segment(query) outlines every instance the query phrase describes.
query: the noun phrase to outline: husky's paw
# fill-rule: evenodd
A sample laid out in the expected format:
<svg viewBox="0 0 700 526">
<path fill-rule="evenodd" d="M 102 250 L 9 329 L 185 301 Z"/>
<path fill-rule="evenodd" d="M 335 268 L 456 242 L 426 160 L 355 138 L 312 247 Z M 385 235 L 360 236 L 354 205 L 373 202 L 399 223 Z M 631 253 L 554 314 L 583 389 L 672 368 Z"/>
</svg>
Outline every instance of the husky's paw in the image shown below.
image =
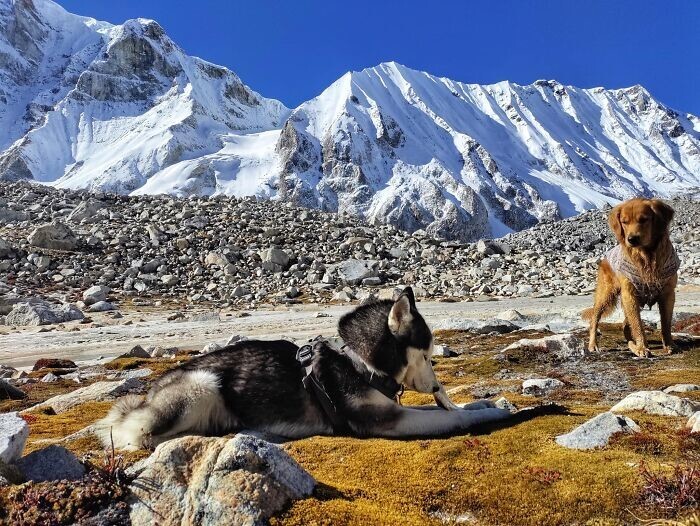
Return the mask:
<svg viewBox="0 0 700 526">
<path fill-rule="evenodd" d="M 469 410 L 477 410 L 484 409 L 493 408 L 497 407 L 493 401 L 489 400 L 480 400 L 475 402 L 470 403 L 462 405 L 462 409 Z"/>
</svg>

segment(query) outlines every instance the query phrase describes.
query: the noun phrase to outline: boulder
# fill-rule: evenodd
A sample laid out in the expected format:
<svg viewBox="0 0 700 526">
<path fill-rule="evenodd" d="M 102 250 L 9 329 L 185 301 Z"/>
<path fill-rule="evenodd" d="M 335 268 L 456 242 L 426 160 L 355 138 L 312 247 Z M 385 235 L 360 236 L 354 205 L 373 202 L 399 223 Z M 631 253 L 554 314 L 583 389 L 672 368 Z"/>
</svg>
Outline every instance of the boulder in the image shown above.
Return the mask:
<svg viewBox="0 0 700 526">
<path fill-rule="evenodd" d="M 26 398 L 27 394 L 22 391 L 4 380 L 0 380 L 0 400 L 10 399 L 11 400 L 20 400 Z"/>
<path fill-rule="evenodd" d="M 542 379 L 533 379 L 525 380 L 522 385 L 522 394 L 527 395 L 542 396 L 548 394 L 556 389 L 564 386 L 563 382 L 557 379 L 551 378 L 544 378 Z"/>
<path fill-rule="evenodd" d="M 17 467 L 27 480 L 37 482 L 61 480 L 76 480 L 81 478 L 85 473 L 85 468 L 79 461 L 75 455 L 64 447 L 56 445 L 52 445 L 43 449 L 35 451 L 22 458 L 15 463 Z"/>
<path fill-rule="evenodd" d="M 140 345 L 135 345 L 137 346 L 132 347 L 129 351 L 119 356 L 119 358 L 151 358 L 151 354 L 147 351 Z"/>
<path fill-rule="evenodd" d="M 112 311 L 116 310 L 116 306 L 112 303 L 107 301 L 99 301 L 94 303 L 88 307 L 87 311 L 92 313 L 93 312 L 105 312 Z"/>
<path fill-rule="evenodd" d="M 45 301 L 36 301 L 31 303 L 19 303 L 15 304 L 12 310 L 6 316 L 6 325 L 32 326 L 61 323 L 83 319 L 84 315 L 79 309 L 72 305 L 68 304 L 52 304 Z"/>
<path fill-rule="evenodd" d="M 56 221 L 40 226 L 33 230 L 28 237 L 30 245 L 41 248 L 56 250 L 70 251 L 75 250 L 78 246 L 79 240 L 70 228 L 61 222 Z"/>
<path fill-rule="evenodd" d="M 453 351 L 446 345 L 434 345 L 433 352 L 433 356 L 444 357 L 452 357 L 457 355 L 457 353 Z"/>
<path fill-rule="evenodd" d="M 19 459 L 24 449 L 25 444 L 29 434 L 29 428 L 25 420 L 20 417 L 15 411 L 10 413 L 0 413 L 0 461 L 9 465 Z"/>
<path fill-rule="evenodd" d="M 86 305 L 91 305 L 98 302 L 105 301 L 107 297 L 110 292 L 110 288 L 105 286 L 97 285 L 91 287 L 84 291 L 82 296 L 83 300 Z"/>
<path fill-rule="evenodd" d="M 91 223 L 98 221 L 100 218 L 98 213 L 104 206 L 103 202 L 93 199 L 89 199 L 79 203 L 68 216 L 67 220 L 72 223 L 78 223 L 82 222 Z"/>
<path fill-rule="evenodd" d="M 37 371 L 43 369 L 73 369 L 78 367 L 72 360 L 56 358 L 41 358 L 35 362 L 32 370 Z"/>
<path fill-rule="evenodd" d="M 221 349 L 225 347 L 221 344 L 216 342 L 212 342 L 207 344 L 206 344 L 201 351 L 202 354 L 207 354 Z"/>
<path fill-rule="evenodd" d="M 206 255 L 205 260 L 205 265 L 210 266 L 214 265 L 223 268 L 229 264 L 229 260 L 223 253 L 215 251 L 211 251 Z"/>
<path fill-rule="evenodd" d="M 151 526 L 155 524 L 197 524 L 201 526 L 212 526 L 222 524 L 263 524 L 274 514 L 285 508 L 292 501 L 310 495 L 315 485 L 315 480 L 278 446 L 247 434 L 239 434 L 232 439 L 211 437 L 189 436 L 168 441 L 159 445 L 151 456 L 140 465 L 140 472 L 131 485 L 132 495 L 130 516 L 133 526 Z"/>
<path fill-rule="evenodd" d="M 378 262 L 373 260 L 364 260 L 350 259 L 342 262 L 337 265 L 337 270 L 338 276 L 343 283 L 347 285 L 354 285 L 362 283 L 366 278 L 377 277 L 378 273 L 377 268 Z"/>
<path fill-rule="evenodd" d="M 611 412 L 637 410 L 652 414 L 668 416 L 684 416 L 689 417 L 697 411 L 700 411 L 700 402 L 695 402 L 688 399 L 682 398 L 659 391 L 641 391 L 630 394 L 611 408 Z"/>
<path fill-rule="evenodd" d="M 663 392 L 668 393 L 683 393 L 696 391 L 700 390 L 700 385 L 692 384 L 675 384 L 664 389 Z"/>
<path fill-rule="evenodd" d="M 696 411 L 689 419 L 685 427 L 691 429 L 691 433 L 700 433 L 700 411 Z"/>
<path fill-rule="evenodd" d="M 507 346 L 502 352 L 506 354 L 510 351 L 525 349 L 526 350 L 534 350 L 548 355 L 547 361 L 560 362 L 581 359 L 585 354 L 585 342 L 580 338 L 572 334 L 558 334 L 536 339 L 521 339 Z"/>
<path fill-rule="evenodd" d="M 512 250 L 508 244 L 501 242 L 492 240 L 482 239 L 476 243 L 476 251 L 487 256 L 494 254 L 510 254 Z"/>
<path fill-rule="evenodd" d="M 560 445 L 572 449 L 591 449 L 603 447 L 607 444 L 611 436 L 616 433 L 627 433 L 638 432 L 639 428 L 633 420 L 627 417 L 613 414 L 612 412 L 604 412 L 591 419 L 577 427 L 569 433 L 557 436 L 555 440 Z"/>
<path fill-rule="evenodd" d="M 277 248 L 268 248 L 260 253 L 261 260 L 262 260 L 264 269 L 275 272 L 280 272 L 286 269 L 289 265 L 291 258 L 285 251 Z"/>
<path fill-rule="evenodd" d="M 0 259 L 3 258 L 9 257 L 14 251 L 12 246 L 9 242 L 2 238 L 0 238 Z"/>
<path fill-rule="evenodd" d="M 57 414 L 62 413 L 76 406 L 86 402 L 109 401 L 116 399 L 118 397 L 129 393 L 142 391 L 145 385 L 139 379 L 131 378 L 118 381 L 101 381 L 65 394 L 58 395 L 51 398 L 30 408 L 32 410 L 43 408 L 50 408 Z"/>
<path fill-rule="evenodd" d="M 435 328 L 446 330 L 460 330 L 472 332 L 478 334 L 485 334 L 496 333 L 503 334 L 512 332 L 519 329 L 519 326 L 507 320 L 501 319 L 476 319 L 448 318 L 438 323 Z"/>
</svg>

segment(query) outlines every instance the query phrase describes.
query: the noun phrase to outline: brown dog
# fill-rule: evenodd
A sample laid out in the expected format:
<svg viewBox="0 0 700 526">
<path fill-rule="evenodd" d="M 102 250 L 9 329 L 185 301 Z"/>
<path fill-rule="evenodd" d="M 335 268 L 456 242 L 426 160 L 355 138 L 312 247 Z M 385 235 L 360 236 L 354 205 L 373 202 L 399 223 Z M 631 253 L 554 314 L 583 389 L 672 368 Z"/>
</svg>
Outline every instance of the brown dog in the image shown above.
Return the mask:
<svg viewBox="0 0 700 526">
<path fill-rule="evenodd" d="M 657 302 L 659 306 L 663 347 L 664 353 L 669 354 L 673 351 L 671 329 L 679 260 L 670 240 L 669 227 L 675 211 L 661 200 L 636 198 L 625 202 L 613 208 L 609 216 L 609 224 L 617 239 L 619 244 L 607 253 L 599 266 L 594 307 L 583 312 L 583 317 L 590 320 L 589 351 L 597 351 L 597 327 L 601 318 L 612 313 L 620 297 L 624 316 L 624 332 L 630 350 L 640 357 L 650 357 L 639 309 L 647 303 L 650 307 Z"/>
</svg>

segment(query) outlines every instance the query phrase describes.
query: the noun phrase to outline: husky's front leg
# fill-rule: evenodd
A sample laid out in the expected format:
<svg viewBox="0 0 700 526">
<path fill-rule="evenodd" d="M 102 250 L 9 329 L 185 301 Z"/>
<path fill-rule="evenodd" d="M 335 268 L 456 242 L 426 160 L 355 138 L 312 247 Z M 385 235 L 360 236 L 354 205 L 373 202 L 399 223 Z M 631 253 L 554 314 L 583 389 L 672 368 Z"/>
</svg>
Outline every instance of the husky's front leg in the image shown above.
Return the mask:
<svg viewBox="0 0 700 526">
<path fill-rule="evenodd" d="M 397 413 L 394 421 L 390 425 L 374 430 L 377 436 L 394 437 L 437 436 L 466 430 L 475 425 L 504 420 L 511 417 L 511 413 L 503 409 L 494 408 L 467 410 L 459 409 L 448 411 L 437 410 L 431 411 L 426 411 L 416 407 L 401 407 Z"/>
<path fill-rule="evenodd" d="M 452 411 L 460 409 L 460 407 L 452 402 L 449 398 L 444 387 L 440 384 L 439 390 L 433 394 L 435 401 L 437 405 L 444 409 Z"/>
</svg>

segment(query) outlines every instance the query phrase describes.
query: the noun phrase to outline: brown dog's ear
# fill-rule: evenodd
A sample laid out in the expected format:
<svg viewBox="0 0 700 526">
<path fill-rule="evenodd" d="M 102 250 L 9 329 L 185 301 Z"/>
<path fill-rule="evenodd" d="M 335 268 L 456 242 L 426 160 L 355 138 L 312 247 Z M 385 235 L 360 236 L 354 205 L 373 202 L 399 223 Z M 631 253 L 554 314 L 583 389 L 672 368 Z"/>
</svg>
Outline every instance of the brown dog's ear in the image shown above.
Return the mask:
<svg viewBox="0 0 700 526">
<path fill-rule="evenodd" d="M 650 200 L 652 210 L 654 213 L 654 224 L 655 234 L 661 235 L 668 230 L 675 213 L 673 207 L 658 199 Z"/>
<path fill-rule="evenodd" d="M 612 209 L 609 215 L 608 220 L 611 231 L 614 233 L 617 239 L 619 244 L 624 244 L 624 231 L 622 225 L 620 221 L 620 216 L 621 210 L 625 203 L 621 203 Z"/>
</svg>

